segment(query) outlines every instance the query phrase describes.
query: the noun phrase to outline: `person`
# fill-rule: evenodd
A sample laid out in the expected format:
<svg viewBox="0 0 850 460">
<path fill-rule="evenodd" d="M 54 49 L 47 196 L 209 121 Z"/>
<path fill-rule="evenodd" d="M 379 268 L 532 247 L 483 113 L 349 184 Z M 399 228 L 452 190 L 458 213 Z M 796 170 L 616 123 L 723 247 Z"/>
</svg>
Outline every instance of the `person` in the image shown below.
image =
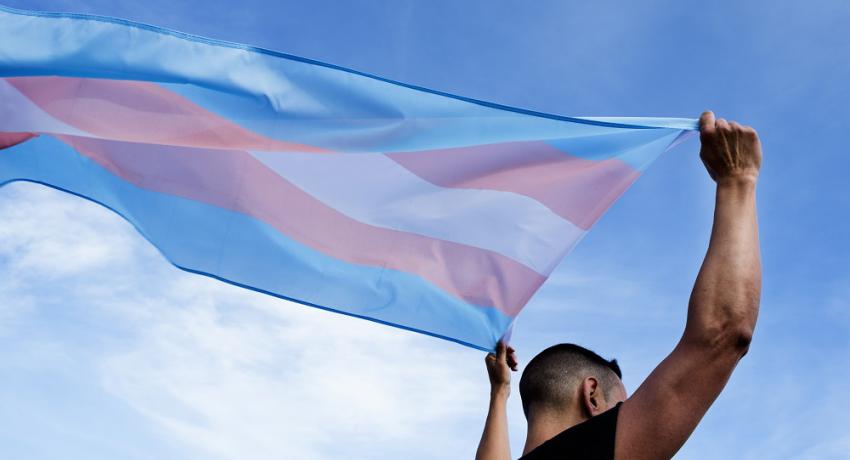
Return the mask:
<svg viewBox="0 0 850 460">
<path fill-rule="evenodd" d="M 756 211 L 756 187 L 762 159 L 759 137 L 753 128 L 719 118 L 709 111 L 700 116 L 701 158 L 709 175 L 716 184 L 714 222 L 707 252 L 690 297 L 684 333 L 672 352 L 657 366 L 630 397 L 626 393 L 616 359 L 609 361 L 578 345 L 562 344 L 546 349 L 528 363 L 518 386 L 528 426 L 522 460 L 561 459 L 653 460 L 671 458 L 683 445 L 726 384 L 738 362 L 748 351 L 756 322 L 760 300 L 761 270 Z M 510 393 L 510 372 L 518 370 L 514 349 L 500 342 L 495 353 L 488 354 L 485 360 L 491 386 L 490 405 L 476 460 L 510 459 L 505 401 Z"/>
</svg>

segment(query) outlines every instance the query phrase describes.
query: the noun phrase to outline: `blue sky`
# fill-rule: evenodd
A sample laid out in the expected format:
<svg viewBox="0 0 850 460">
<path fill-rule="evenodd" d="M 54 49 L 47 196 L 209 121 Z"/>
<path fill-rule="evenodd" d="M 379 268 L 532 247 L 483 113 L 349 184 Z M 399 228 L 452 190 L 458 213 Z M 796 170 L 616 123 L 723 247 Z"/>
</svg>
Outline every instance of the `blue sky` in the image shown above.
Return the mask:
<svg viewBox="0 0 850 460">
<path fill-rule="evenodd" d="M 753 346 L 718 400 L 677 459 L 844 459 L 850 457 L 850 392 L 850 269 L 845 259 L 850 252 L 850 201 L 845 176 L 850 163 L 842 136 L 848 125 L 850 101 L 850 3 L 834 1 L 599 2 L 383 1 L 268 1 L 212 2 L 20 1 L 2 0 L 6 6 L 112 15 L 296 54 L 443 91 L 558 114 L 584 116 L 697 116 L 706 107 L 758 128 L 766 151 L 758 202 L 765 273 L 761 312 Z M 13 184 L 0 192 L 0 458 L 196 458 L 201 459 L 472 458 L 489 396 L 482 354 L 450 343 L 268 298 L 176 270 L 117 216 L 81 200 L 29 184 Z M 697 157 L 698 142 L 693 140 L 663 156 L 601 220 L 529 304 L 517 324 L 513 340 L 523 362 L 550 344 L 573 341 L 620 360 L 630 392 L 674 346 L 682 330 L 688 296 L 707 244 L 714 190 Z M 514 455 L 521 453 L 525 426 L 516 390 L 509 405 Z"/>
</svg>

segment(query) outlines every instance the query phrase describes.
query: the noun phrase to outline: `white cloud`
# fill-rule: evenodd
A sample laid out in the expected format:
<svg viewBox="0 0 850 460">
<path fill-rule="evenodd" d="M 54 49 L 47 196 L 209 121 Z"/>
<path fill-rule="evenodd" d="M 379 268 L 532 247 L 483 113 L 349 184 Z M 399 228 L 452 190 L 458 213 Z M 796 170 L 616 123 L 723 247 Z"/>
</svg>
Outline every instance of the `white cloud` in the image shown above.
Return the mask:
<svg viewBox="0 0 850 460">
<path fill-rule="evenodd" d="M 125 263 L 130 259 L 133 236 L 122 222 L 105 217 L 110 213 L 103 208 L 78 199 L 51 200 L 58 192 L 29 184 L 14 184 L 5 187 L 0 204 L 0 215 L 4 215 L 0 233 L 0 258 L 5 259 L 7 269 L 24 276 L 37 276 L 42 279 L 66 276 L 110 264 Z"/>
<path fill-rule="evenodd" d="M 105 396 L 130 407 L 147 430 L 128 424 L 119 431 L 143 441 L 148 430 L 189 452 L 189 457 L 219 459 L 452 458 L 473 457 L 486 409 L 487 388 L 481 353 L 435 339 L 286 302 L 175 269 L 115 214 L 85 201 L 29 184 L 16 184 L 0 189 L 0 316 L 0 369 L 41 378 L 85 378 Z M 765 342 L 751 353 L 680 457 L 705 459 L 704 452 L 738 452 L 741 458 L 839 459 L 849 443 L 836 427 L 848 422 L 840 410 L 824 410 L 826 404 L 842 408 L 844 372 L 823 381 L 824 369 L 813 370 L 821 379 L 810 406 L 799 395 L 812 391 L 797 369 L 785 369 L 774 353 L 759 353 L 771 344 Z M 531 348 L 570 338 L 591 338 L 623 360 L 631 386 L 672 345 L 620 337 L 628 327 L 607 328 L 593 323 L 604 317 L 626 324 L 647 316 L 661 329 L 679 332 L 658 317 L 666 312 L 668 322 L 678 323 L 669 302 L 635 278 L 620 277 L 616 289 L 610 289 L 609 265 L 596 270 L 565 270 L 557 274 L 549 288 L 555 311 L 528 311 L 515 338 L 525 341 L 520 358 L 529 359 Z M 517 391 L 508 403 L 514 453 L 521 449 L 525 430 Z M 85 442 L 68 441 L 61 449 L 71 458 L 113 458 L 92 456 L 91 441 L 99 435 L 88 430 Z M 60 429 L 72 431 L 75 420 L 50 411 Z M 24 405 L 38 407 L 39 393 L 15 394 Z M 832 424 L 831 432 L 799 422 L 801 418 Z M 5 418 L 0 407 L 0 431 L 22 421 Z M 840 317 L 847 303 L 836 300 L 831 311 Z M 31 429 L 49 437 L 41 418 Z M 782 387 L 776 376 L 781 371 L 789 383 Z M 770 322 L 765 322 L 760 332 L 767 340 Z M 152 457 L 141 445 L 137 458 Z M 103 408 L 85 407 L 96 417 Z M 745 425 L 728 423 L 730 419 L 751 421 Z M 641 299 L 641 309 L 634 308 L 634 299 Z"/>
<path fill-rule="evenodd" d="M 194 277 L 188 277 L 172 286 L 156 307 L 157 315 L 132 350 L 112 356 L 103 366 L 107 388 L 186 441 L 220 458 L 243 458 L 247 451 L 252 459 L 277 458 L 284 452 L 295 458 L 319 458 L 328 445 L 343 439 L 362 439 L 379 444 L 413 442 L 428 426 L 455 419 L 475 405 L 477 386 L 468 373 L 459 376 L 457 371 L 465 366 L 460 354 L 446 347 L 433 347 L 408 333 L 305 308 Z M 433 446 L 437 458 L 443 446 Z"/>
<path fill-rule="evenodd" d="M 58 364 L 37 350 L 60 349 L 74 358 L 62 360 L 61 366 L 91 366 L 104 392 L 125 401 L 160 433 L 197 453 L 198 458 L 244 459 L 287 458 L 379 458 L 391 453 L 415 452 L 423 458 L 457 458 L 458 452 L 473 455 L 486 407 L 487 389 L 481 353 L 427 337 L 294 304 L 176 270 L 116 215 L 83 200 L 28 184 L 14 184 L 0 192 L 0 217 L 11 224 L 0 231 L 0 271 L 4 274 L 0 292 L 5 300 L 0 306 L 0 321 L 7 316 L 50 330 L 51 314 L 46 308 L 61 297 L 60 308 L 74 312 L 77 331 L 67 335 L 47 334 L 42 344 L 31 343 L 21 361 L 47 369 Z M 61 296 L 45 287 L 47 283 L 62 290 Z M 28 312 L 12 306 L 28 304 Z"/>
</svg>

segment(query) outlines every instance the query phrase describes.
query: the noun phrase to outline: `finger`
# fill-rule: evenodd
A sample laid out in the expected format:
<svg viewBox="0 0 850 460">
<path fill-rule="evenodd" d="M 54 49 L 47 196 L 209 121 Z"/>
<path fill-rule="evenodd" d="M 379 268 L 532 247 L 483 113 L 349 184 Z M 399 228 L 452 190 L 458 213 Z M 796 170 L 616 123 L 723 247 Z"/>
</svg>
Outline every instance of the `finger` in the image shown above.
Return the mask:
<svg viewBox="0 0 850 460">
<path fill-rule="evenodd" d="M 516 371 L 517 369 L 518 361 L 516 357 L 516 351 L 512 346 L 507 346 L 507 363 L 512 370 Z"/>
<path fill-rule="evenodd" d="M 510 368 L 514 371 L 517 371 L 518 367 L 518 361 L 516 356 L 514 352 L 510 352 L 508 355 L 507 359 L 507 363 Z"/>
<path fill-rule="evenodd" d="M 747 139 L 751 140 L 757 137 L 756 131 L 750 126 L 740 124 L 734 121 L 730 122 L 730 126 L 739 137 L 743 139 Z"/>
<path fill-rule="evenodd" d="M 746 126 L 746 125 L 742 127 L 742 132 L 746 137 L 753 138 L 757 138 L 758 136 L 757 131 L 753 128 L 750 126 Z"/>
<path fill-rule="evenodd" d="M 715 125 L 718 130 L 722 130 L 726 131 L 730 130 L 730 126 L 728 122 L 723 118 L 719 118 L 715 120 Z"/>
<path fill-rule="evenodd" d="M 731 137 L 732 141 L 735 145 L 736 149 L 739 140 L 742 136 L 743 132 L 743 128 L 740 124 L 735 121 L 729 121 L 729 125 L 731 132 Z"/>
<path fill-rule="evenodd" d="M 713 131 L 715 127 L 715 114 L 711 111 L 706 111 L 701 114 L 699 121 L 700 131 L 704 133 Z"/>
<path fill-rule="evenodd" d="M 507 354 L 506 345 L 501 341 L 497 343 L 496 356 L 497 360 L 500 362 L 505 362 L 506 358 L 506 352 Z"/>
</svg>

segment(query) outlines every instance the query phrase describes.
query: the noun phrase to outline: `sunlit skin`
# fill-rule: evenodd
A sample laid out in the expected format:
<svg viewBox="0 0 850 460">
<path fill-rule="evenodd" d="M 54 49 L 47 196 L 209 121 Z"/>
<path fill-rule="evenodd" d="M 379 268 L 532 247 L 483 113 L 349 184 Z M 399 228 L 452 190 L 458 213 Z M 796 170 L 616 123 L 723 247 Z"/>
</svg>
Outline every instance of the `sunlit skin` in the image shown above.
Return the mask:
<svg viewBox="0 0 850 460">
<path fill-rule="evenodd" d="M 583 376 L 575 390 L 570 407 L 555 412 L 530 414 L 524 455 L 561 432 L 600 414 L 622 403 L 616 425 L 615 460 L 648 460 L 669 459 L 680 449 L 724 387 L 739 361 L 748 351 L 758 315 L 761 287 L 761 266 L 756 213 L 756 189 L 762 158 L 760 139 L 753 128 L 715 117 L 713 112 L 704 112 L 700 118 L 701 159 L 709 176 L 716 184 L 714 220 L 709 246 L 689 300 L 687 320 L 682 337 L 672 352 L 660 363 L 630 397 L 620 380 L 608 393 L 608 399 L 595 376 Z M 507 423 L 506 402 L 510 393 L 511 370 L 516 371 L 518 365 L 515 350 L 499 342 L 496 352 L 485 357 L 491 388 L 490 406 L 476 460 L 505 460 L 510 458 Z"/>
</svg>

